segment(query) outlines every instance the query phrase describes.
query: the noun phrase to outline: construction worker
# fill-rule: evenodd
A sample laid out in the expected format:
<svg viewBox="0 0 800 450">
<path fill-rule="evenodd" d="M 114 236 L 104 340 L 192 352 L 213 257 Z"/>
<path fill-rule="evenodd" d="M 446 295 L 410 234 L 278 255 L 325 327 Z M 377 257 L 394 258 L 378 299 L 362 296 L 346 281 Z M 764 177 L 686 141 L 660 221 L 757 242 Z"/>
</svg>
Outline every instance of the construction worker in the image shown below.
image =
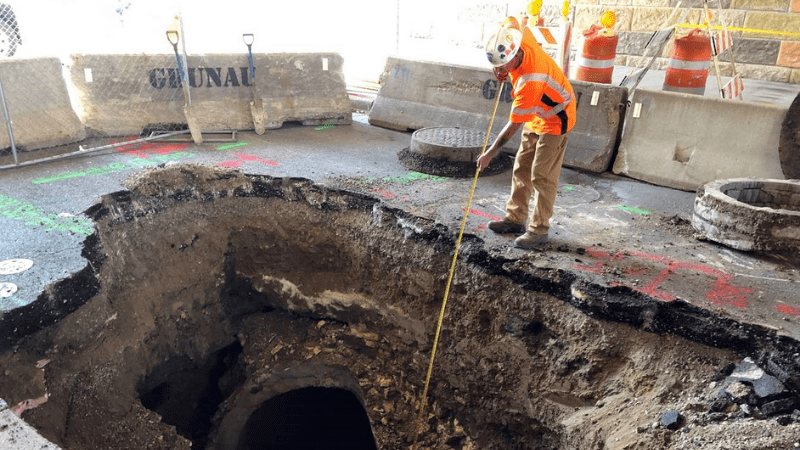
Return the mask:
<svg viewBox="0 0 800 450">
<path fill-rule="evenodd" d="M 516 154 L 510 197 L 506 205 L 507 216 L 499 221 L 490 221 L 489 228 L 497 233 L 509 233 L 522 234 L 513 242 L 516 247 L 528 249 L 538 247 L 546 243 L 557 190 L 557 186 L 569 133 L 575 124 L 577 101 L 572 87 L 564 74 L 552 58 L 545 53 L 532 36 L 524 36 L 525 32 L 530 33 L 526 26 L 522 30 L 506 23 L 488 40 L 486 47 L 486 54 L 501 84 L 509 77 L 513 87 L 512 94 L 513 102 L 509 120 L 492 145 L 478 158 L 477 163 L 481 170 L 485 169 L 506 143 L 522 128 L 521 144 Z M 535 202 L 532 214 L 528 222 L 529 204 L 532 194 Z"/>
</svg>

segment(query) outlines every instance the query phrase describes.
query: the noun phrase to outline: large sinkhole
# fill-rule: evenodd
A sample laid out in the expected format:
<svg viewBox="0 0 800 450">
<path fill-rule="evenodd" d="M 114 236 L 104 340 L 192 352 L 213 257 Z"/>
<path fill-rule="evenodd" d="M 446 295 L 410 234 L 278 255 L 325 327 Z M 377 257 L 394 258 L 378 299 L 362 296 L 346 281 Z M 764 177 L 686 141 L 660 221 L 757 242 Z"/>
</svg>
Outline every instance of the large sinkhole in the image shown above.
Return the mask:
<svg viewBox="0 0 800 450">
<path fill-rule="evenodd" d="M 127 190 L 108 195 L 87 211 L 98 229 L 85 242 L 86 269 L 54 284 L 26 309 L 1 316 L 0 395 L 10 405 L 36 398 L 21 415 L 44 436 L 65 449 L 208 449 L 281 448 L 474 449 L 536 449 L 789 448 L 800 440 L 799 342 L 766 328 L 737 322 L 683 301 L 662 302 L 627 288 L 595 285 L 573 273 L 538 267 L 534 258 L 491 254 L 476 235 L 464 235 L 430 381 L 427 408 L 417 424 L 428 363 L 457 233 L 443 225 L 387 206 L 371 196 L 320 187 L 308 180 L 259 176 L 203 166 L 175 165 L 142 172 L 125 182 Z"/>
</svg>

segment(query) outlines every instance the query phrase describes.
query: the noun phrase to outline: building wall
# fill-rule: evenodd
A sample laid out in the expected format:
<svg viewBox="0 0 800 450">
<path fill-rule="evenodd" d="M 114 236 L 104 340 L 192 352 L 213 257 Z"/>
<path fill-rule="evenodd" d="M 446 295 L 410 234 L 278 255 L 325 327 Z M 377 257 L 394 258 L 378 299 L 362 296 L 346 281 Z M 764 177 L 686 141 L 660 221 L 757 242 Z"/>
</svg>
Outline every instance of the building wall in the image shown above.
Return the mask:
<svg viewBox="0 0 800 450">
<path fill-rule="evenodd" d="M 401 55 L 405 52 L 411 56 L 424 54 L 423 49 L 440 49 L 435 59 L 450 63 L 464 62 L 468 65 L 480 65 L 484 41 L 507 15 L 518 15 L 524 11 L 527 1 L 491 2 L 444 0 L 436 2 L 436 11 L 431 11 L 431 3 L 420 0 L 405 0 L 400 3 L 398 48 Z M 738 72 L 745 78 L 800 84 L 800 0 L 719 0 L 723 18 L 732 32 L 734 43 L 734 63 Z M 644 47 L 654 31 L 677 23 L 668 21 L 679 0 L 577 0 L 570 3 L 575 30 L 572 51 L 577 50 L 579 32 L 599 22 L 600 15 L 607 10 L 615 11 L 618 20 L 614 30 L 620 35 L 616 63 L 620 66 L 642 66 Z M 676 28 L 676 37 L 684 36 L 696 27 L 703 28 L 703 0 L 682 0 L 678 18 L 686 7 L 688 11 L 685 21 Z M 542 15 L 547 26 L 555 26 L 560 18 L 563 3 L 559 0 L 544 0 Z M 665 69 L 669 59 L 670 42 L 656 60 L 652 69 Z M 730 75 L 730 59 L 723 54 L 720 66 L 723 76 Z M 720 15 L 717 11 L 717 0 L 712 0 L 709 4 L 715 25 Z"/>
</svg>

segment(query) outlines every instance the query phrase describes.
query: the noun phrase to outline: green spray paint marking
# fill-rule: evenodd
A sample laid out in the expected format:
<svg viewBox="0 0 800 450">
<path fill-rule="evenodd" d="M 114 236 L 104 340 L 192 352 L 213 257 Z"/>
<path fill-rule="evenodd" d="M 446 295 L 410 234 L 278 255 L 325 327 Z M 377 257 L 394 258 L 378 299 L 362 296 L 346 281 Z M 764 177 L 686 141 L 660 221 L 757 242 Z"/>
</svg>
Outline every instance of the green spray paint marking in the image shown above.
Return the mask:
<svg viewBox="0 0 800 450">
<path fill-rule="evenodd" d="M 249 145 L 249 143 L 245 142 L 236 142 L 238 143 L 227 144 L 217 147 L 218 150 L 227 150 L 233 148 Z"/>
<path fill-rule="evenodd" d="M 388 181 L 400 183 L 404 183 L 403 184 L 419 180 L 428 180 L 434 182 L 449 180 L 449 177 L 442 177 L 430 175 L 418 172 L 410 172 L 403 177 L 387 177 L 383 178 L 383 181 Z"/>
<path fill-rule="evenodd" d="M 651 211 L 627 206 L 619 206 L 618 208 L 624 211 L 625 211 L 642 215 L 648 215 L 652 212 Z"/>
<path fill-rule="evenodd" d="M 65 217 L 52 213 L 47 213 L 41 208 L 30 203 L 19 200 L 0 194 L 0 215 L 19 221 L 23 221 L 25 225 L 43 227 L 46 231 L 57 230 L 66 234 L 76 233 L 87 236 L 93 233 L 94 229 L 93 223 L 88 219 L 77 217 Z"/>
<path fill-rule="evenodd" d="M 193 157 L 197 154 L 184 152 L 177 152 L 173 153 L 155 156 L 146 159 L 138 158 L 134 158 L 124 162 L 111 163 L 102 167 L 95 167 L 82 171 L 65 173 L 45 178 L 36 179 L 31 182 L 34 184 L 41 184 L 88 176 L 99 176 L 128 171 L 138 168 L 148 166 L 153 166 L 173 160 Z"/>
<path fill-rule="evenodd" d="M 336 125 L 332 125 L 324 125 L 316 127 L 315 126 L 315 130 L 326 130 L 331 129 L 336 127 Z"/>
<path fill-rule="evenodd" d="M 575 190 L 575 186 L 574 186 L 566 185 L 568 186 L 564 186 L 564 190 L 567 191 L 571 191 Z"/>
</svg>

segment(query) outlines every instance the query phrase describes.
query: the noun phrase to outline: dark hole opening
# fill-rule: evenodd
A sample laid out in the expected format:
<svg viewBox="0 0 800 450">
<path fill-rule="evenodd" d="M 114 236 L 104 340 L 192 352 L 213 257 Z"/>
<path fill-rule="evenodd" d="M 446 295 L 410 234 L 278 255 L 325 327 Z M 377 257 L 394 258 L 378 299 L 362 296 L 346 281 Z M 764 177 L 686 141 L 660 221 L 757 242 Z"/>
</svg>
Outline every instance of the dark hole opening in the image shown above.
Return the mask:
<svg viewBox="0 0 800 450">
<path fill-rule="evenodd" d="M 170 359 L 157 368 L 141 383 L 137 389 L 143 406 L 161 415 L 163 422 L 174 426 L 179 434 L 192 441 L 194 448 L 202 449 L 206 445 L 213 417 L 222 401 L 244 382 L 245 378 L 244 366 L 240 358 L 243 348 L 237 341 L 213 354 L 208 360 L 198 364 L 191 361 L 186 355 Z"/>
<path fill-rule="evenodd" d="M 366 411 L 353 393 L 344 389 L 332 388 L 308 387 L 284 393 L 262 403 L 248 418 L 239 441 L 238 450 L 253 450 L 257 449 L 286 450 L 377 450 L 377 448 Z"/>
</svg>

